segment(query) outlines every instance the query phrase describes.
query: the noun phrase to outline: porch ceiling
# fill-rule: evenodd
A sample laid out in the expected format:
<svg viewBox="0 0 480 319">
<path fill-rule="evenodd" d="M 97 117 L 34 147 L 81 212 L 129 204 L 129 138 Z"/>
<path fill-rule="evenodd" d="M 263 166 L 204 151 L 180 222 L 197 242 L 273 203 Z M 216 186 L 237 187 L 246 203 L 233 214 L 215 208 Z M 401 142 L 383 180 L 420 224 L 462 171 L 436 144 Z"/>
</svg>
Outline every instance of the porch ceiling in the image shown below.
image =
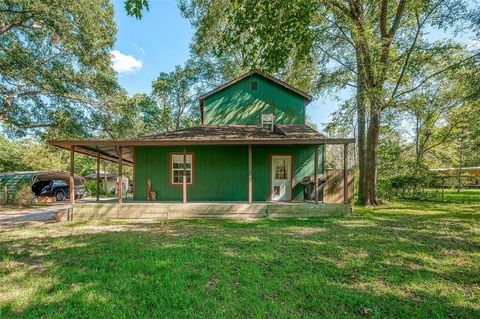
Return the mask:
<svg viewBox="0 0 480 319">
<path fill-rule="evenodd" d="M 98 151 L 102 159 L 118 162 L 118 156 L 117 149 L 119 145 L 123 147 L 122 155 L 123 163 L 127 165 L 133 165 L 133 150 L 135 146 L 179 146 L 202 145 L 311 145 L 334 144 L 347 144 L 354 143 L 356 139 L 350 138 L 328 138 L 312 128 L 306 125 L 275 125 L 273 132 L 270 132 L 261 126 L 257 125 L 210 125 L 206 126 L 200 126 L 183 129 L 171 132 L 166 132 L 155 135 L 138 137 L 134 139 L 116 140 L 59 140 L 49 141 L 50 145 L 70 150 L 73 145 L 76 152 L 96 157 Z"/>
<path fill-rule="evenodd" d="M 124 141 L 120 140 L 74 140 L 50 141 L 49 143 L 54 146 L 67 150 L 74 146 L 75 152 L 94 157 L 96 157 L 98 151 L 100 154 L 100 158 L 106 160 L 118 163 L 118 156 L 117 147 L 122 145 L 122 159 L 124 165 L 132 166 L 134 159 L 134 146 L 180 146 L 203 145 L 313 145 L 350 144 L 355 142 L 355 139 L 327 139 L 321 140 L 291 140 L 285 141 L 277 140 L 273 141 L 263 140 L 252 140 L 220 141 L 210 141 L 196 142 L 180 140 L 158 141 L 140 141 L 136 143 L 129 140 Z"/>
<path fill-rule="evenodd" d="M 70 150 L 73 145 L 75 152 L 94 157 L 97 157 L 97 152 L 100 153 L 100 157 L 101 159 L 117 163 L 119 162 L 118 154 L 117 149 L 117 145 L 81 145 L 81 143 L 75 144 L 62 143 L 56 144 L 49 142 L 52 145 L 66 150 Z M 122 159 L 123 165 L 133 166 L 133 146 L 122 146 Z"/>
</svg>

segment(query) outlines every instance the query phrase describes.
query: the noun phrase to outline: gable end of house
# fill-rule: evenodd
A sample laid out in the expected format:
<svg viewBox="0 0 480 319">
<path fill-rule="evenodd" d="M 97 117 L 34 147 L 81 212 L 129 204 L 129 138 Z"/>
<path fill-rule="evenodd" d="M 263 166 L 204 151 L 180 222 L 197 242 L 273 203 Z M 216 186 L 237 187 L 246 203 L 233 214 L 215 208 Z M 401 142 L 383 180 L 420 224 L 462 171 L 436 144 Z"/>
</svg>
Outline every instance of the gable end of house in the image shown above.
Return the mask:
<svg viewBox="0 0 480 319">
<path fill-rule="evenodd" d="M 305 124 L 306 111 L 305 106 L 313 100 L 310 95 L 288 84 L 269 75 L 256 71 L 252 71 L 234 79 L 224 84 L 205 94 L 200 97 L 200 105 L 201 121 L 202 125 L 229 125 L 233 124 L 250 125 L 260 125 L 262 114 L 273 114 L 276 123 L 286 125 L 290 124 L 294 125 Z"/>
</svg>

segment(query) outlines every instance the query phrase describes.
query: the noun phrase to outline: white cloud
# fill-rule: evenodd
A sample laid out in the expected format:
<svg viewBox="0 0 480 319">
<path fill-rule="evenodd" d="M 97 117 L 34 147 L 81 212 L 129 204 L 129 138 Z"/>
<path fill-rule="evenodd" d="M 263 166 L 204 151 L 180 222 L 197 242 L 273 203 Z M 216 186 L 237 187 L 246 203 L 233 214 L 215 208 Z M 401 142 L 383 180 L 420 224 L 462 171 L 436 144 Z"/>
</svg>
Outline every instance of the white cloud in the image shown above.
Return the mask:
<svg viewBox="0 0 480 319">
<path fill-rule="evenodd" d="M 478 39 L 473 39 L 468 42 L 468 46 L 473 49 L 475 49 L 480 48 L 480 40 Z"/>
<path fill-rule="evenodd" d="M 130 55 L 126 55 L 117 50 L 115 50 L 111 52 L 111 58 L 113 65 L 114 70 L 118 72 L 119 73 L 131 73 L 139 70 L 143 68 L 143 63 L 141 60 L 137 60 L 137 59 Z"/>
</svg>

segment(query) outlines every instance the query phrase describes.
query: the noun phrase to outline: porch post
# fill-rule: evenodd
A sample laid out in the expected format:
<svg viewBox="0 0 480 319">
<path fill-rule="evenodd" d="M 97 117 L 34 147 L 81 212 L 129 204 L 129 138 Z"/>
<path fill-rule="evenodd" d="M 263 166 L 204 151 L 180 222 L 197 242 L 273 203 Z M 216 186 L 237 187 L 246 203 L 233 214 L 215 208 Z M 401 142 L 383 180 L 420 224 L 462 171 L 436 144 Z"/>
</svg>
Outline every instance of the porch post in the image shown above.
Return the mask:
<svg viewBox="0 0 480 319">
<path fill-rule="evenodd" d="M 182 195 L 182 200 L 183 204 L 186 204 L 187 202 L 187 186 L 186 167 L 186 148 L 184 148 L 183 151 L 183 168 L 182 187 L 183 190 Z"/>
<path fill-rule="evenodd" d="M 122 168 L 123 164 L 122 153 L 122 146 L 118 146 L 118 165 L 119 163 L 118 170 L 119 168 L 118 177 L 118 204 L 121 205 L 122 205 L 122 199 L 123 193 L 122 189 L 123 183 Z"/>
<path fill-rule="evenodd" d="M 103 165 L 104 171 L 104 184 L 105 198 L 109 199 L 108 198 L 108 186 L 107 173 L 106 175 L 107 168 L 105 160 Z"/>
<path fill-rule="evenodd" d="M 314 148 L 314 194 L 315 198 L 314 199 L 316 204 L 318 204 L 318 145 L 315 145 Z"/>
<path fill-rule="evenodd" d="M 344 145 L 343 157 L 344 157 L 344 200 L 344 204 L 348 204 L 348 176 L 347 165 L 348 159 L 347 161 L 348 151 L 348 145 L 346 142 Z"/>
<path fill-rule="evenodd" d="M 71 211 L 70 217 L 69 220 L 73 220 L 73 206 L 75 202 L 75 198 L 74 179 L 74 157 L 75 147 L 71 145 L 70 162 L 70 170 L 69 185 L 70 201 L 72 206 L 70 211 Z"/>
<path fill-rule="evenodd" d="M 135 196 L 136 186 L 136 161 L 135 150 L 135 146 L 132 146 L 133 156 L 133 181 L 132 186 L 133 184 L 132 193 L 132 200 Z"/>
<path fill-rule="evenodd" d="M 99 181 L 100 177 L 100 153 L 101 152 L 97 151 L 97 163 L 96 180 L 96 199 L 97 203 L 99 201 L 100 187 Z"/>
<path fill-rule="evenodd" d="M 248 204 L 252 204 L 252 146 L 250 143 L 248 146 Z"/>
<path fill-rule="evenodd" d="M 324 145 L 323 143 L 322 166 L 323 171 L 322 171 L 325 181 L 327 177 L 326 172 L 326 144 L 327 146 L 326 142 Z M 323 188 L 322 199 L 323 204 L 325 201 L 325 184 Z"/>
</svg>

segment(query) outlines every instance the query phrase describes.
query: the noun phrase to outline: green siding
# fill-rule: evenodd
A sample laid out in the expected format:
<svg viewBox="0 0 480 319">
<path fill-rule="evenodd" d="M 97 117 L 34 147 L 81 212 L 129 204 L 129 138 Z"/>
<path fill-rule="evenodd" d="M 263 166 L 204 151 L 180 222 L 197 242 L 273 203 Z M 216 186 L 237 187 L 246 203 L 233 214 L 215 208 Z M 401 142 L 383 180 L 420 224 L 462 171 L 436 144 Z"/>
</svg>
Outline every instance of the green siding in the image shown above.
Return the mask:
<svg viewBox="0 0 480 319">
<path fill-rule="evenodd" d="M 263 201 L 268 200 L 270 196 L 271 160 L 271 155 L 291 155 L 293 162 L 293 180 L 292 200 L 303 200 L 303 186 L 301 182 L 304 176 L 313 176 L 314 172 L 314 145 L 306 145 L 304 146 L 261 146 L 253 147 L 252 155 L 252 159 L 253 201 Z M 319 147 L 319 157 L 318 161 L 319 167 L 319 174 L 323 173 L 322 157 L 323 147 Z"/>
<path fill-rule="evenodd" d="M 277 124 L 305 124 L 305 101 L 304 97 L 285 88 L 263 77 L 257 75 L 253 75 L 219 91 L 205 99 L 204 110 L 204 124 L 218 125 L 219 124 L 260 124 L 261 113 L 274 113 Z M 257 81 L 257 90 L 251 90 L 251 84 L 252 81 Z"/>
<path fill-rule="evenodd" d="M 248 201 L 248 146 L 189 146 L 186 151 L 195 153 L 194 185 L 189 185 L 187 193 L 188 201 Z M 300 182 L 304 176 L 312 176 L 314 172 L 314 146 L 307 145 L 303 146 L 252 146 L 252 175 L 253 183 L 252 188 L 254 201 L 264 201 L 269 200 L 271 161 L 271 155 L 292 155 L 294 167 L 294 188 L 292 194 L 292 200 L 303 200 L 303 188 Z M 152 182 L 152 188 L 157 194 L 157 201 L 182 201 L 182 186 L 170 185 L 169 180 L 168 152 L 181 152 L 183 148 L 179 147 L 135 147 L 135 200 L 146 200 L 146 185 L 149 178 Z M 320 145 L 319 152 L 319 174 L 323 173 L 322 157 L 323 149 Z"/>
<path fill-rule="evenodd" d="M 187 152 L 193 152 L 195 157 L 194 178 L 194 184 L 188 186 L 188 200 L 193 201 L 201 201 L 205 200 L 214 201 L 244 201 L 247 195 L 247 190 L 244 186 L 248 181 L 247 147 L 231 146 L 192 146 L 187 148 Z M 135 200 L 146 200 L 147 179 L 152 179 L 152 189 L 156 191 L 157 199 L 163 201 L 182 201 L 182 185 L 170 185 L 169 180 L 169 161 L 168 156 L 169 152 L 180 152 L 184 149 L 180 147 L 136 147 L 135 152 L 136 185 L 135 190 Z"/>
</svg>

